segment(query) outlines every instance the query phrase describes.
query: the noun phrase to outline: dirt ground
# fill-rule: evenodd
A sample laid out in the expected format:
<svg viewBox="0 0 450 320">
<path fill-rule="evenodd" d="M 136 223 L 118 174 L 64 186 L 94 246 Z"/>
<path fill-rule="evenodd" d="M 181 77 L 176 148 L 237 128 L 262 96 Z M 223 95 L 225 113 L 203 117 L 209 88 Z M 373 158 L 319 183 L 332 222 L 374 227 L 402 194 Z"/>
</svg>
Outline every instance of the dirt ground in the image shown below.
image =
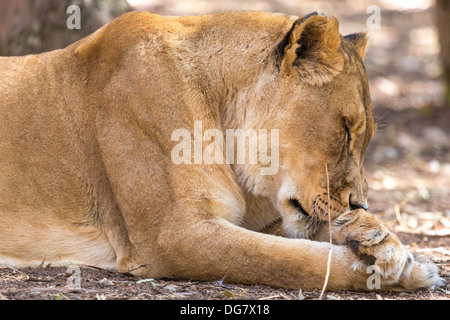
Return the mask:
<svg viewBox="0 0 450 320">
<path fill-rule="evenodd" d="M 366 174 L 370 189 L 369 198 L 370 210 L 388 222 L 391 229 L 397 233 L 411 252 L 423 254 L 433 259 L 437 264 L 446 284 L 433 290 L 397 293 L 391 292 L 326 292 L 324 299 L 361 300 L 419 300 L 450 299 L 450 109 L 443 106 L 441 101 L 442 86 L 439 80 L 440 67 L 438 59 L 439 46 L 434 26 L 432 0 L 408 1 L 302 1 L 300 5 L 295 5 L 295 1 L 185 1 L 135 0 L 129 2 L 137 9 L 173 15 L 208 13 L 234 9 L 266 10 L 294 14 L 316 11 L 338 14 L 342 34 L 367 30 L 368 6 L 375 4 L 381 8 L 381 28 L 368 31 L 372 46 L 365 60 L 374 104 L 374 114 L 378 124 L 378 130 L 366 153 Z M 178 279 L 147 279 L 85 266 L 79 268 L 79 288 L 74 287 L 72 270 L 65 267 L 51 267 L 44 262 L 41 267 L 17 269 L 9 267 L 0 267 L 0 300 L 71 300 L 94 299 L 104 300 L 121 299 L 143 300 L 176 299 L 217 299 L 221 300 L 254 299 L 273 300 L 318 299 L 320 291 L 291 291 L 275 289 L 259 285 L 251 286 L 230 284 L 222 279 L 212 282 L 189 281 Z"/>
</svg>

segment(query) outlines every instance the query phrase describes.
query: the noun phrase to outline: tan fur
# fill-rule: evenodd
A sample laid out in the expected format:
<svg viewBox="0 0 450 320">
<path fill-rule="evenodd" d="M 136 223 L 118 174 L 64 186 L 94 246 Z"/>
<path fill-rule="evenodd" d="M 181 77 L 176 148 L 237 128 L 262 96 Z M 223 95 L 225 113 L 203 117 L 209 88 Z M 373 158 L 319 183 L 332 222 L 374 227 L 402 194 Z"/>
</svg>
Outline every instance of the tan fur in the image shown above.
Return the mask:
<svg viewBox="0 0 450 320">
<path fill-rule="evenodd" d="M 361 209 L 350 211 L 365 206 L 368 187 L 364 180 L 363 157 L 368 142 L 375 131 L 367 82 L 362 60 L 366 50 L 366 37 L 360 34 L 347 38 L 339 35 L 337 18 L 313 14 L 299 18 L 280 14 L 246 12 L 190 17 L 164 17 L 148 13 L 135 12 L 120 17 L 88 37 L 64 49 L 38 55 L 0 59 L 0 262 L 22 266 L 36 264 L 44 259 L 51 264 L 78 263 L 113 268 L 151 277 L 174 276 L 202 280 L 224 279 L 231 282 L 263 284 L 293 289 L 321 288 L 324 280 L 329 244 L 313 240 L 326 239 L 327 204 L 325 162 L 330 170 L 331 210 L 335 241 L 328 289 L 366 289 L 366 268 L 353 268 L 371 259 L 383 267 L 383 288 L 413 289 L 434 286 L 439 280 L 436 270 L 414 261 L 394 235 L 381 238 L 388 232 L 377 219 Z M 202 121 L 203 129 L 256 129 L 279 129 L 279 168 L 275 175 L 260 175 L 263 164 L 175 164 L 171 159 L 171 152 L 177 142 L 171 140 L 171 134 L 180 127 L 192 131 L 196 120 Z M 287 238 L 268 234 L 263 231 L 284 234 Z"/>
</svg>

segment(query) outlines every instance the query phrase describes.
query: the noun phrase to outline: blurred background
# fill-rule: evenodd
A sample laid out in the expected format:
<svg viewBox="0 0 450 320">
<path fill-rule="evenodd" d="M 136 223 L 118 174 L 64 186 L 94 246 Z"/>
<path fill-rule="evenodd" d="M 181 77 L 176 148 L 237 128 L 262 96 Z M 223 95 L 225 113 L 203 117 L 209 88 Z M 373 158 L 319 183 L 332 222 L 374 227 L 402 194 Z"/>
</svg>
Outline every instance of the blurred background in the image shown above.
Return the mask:
<svg viewBox="0 0 450 320">
<path fill-rule="evenodd" d="M 450 79 L 450 0 L 349 0 L 327 1 L 263 0 L 194 0 L 190 1 L 160 0 L 0 0 L 0 55 L 20 55 L 43 52 L 63 47 L 91 33 L 106 23 L 128 11 L 143 10 L 166 15 L 190 15 L 207 14 L 231 10 L 261 10 L 299 15 L 314 11 L 338 15 L 340 22 L 340 30 L 342 34 L 364 31 L 369 31 L 370 48 L 365 60 L 374 107 L 374 114 L 379 128 L 366 153 L 366 174 L 370 188 L 369 201 L 372 212 L 379 214 L 401 237 L 406 244 L 418 250 L 436 250 L 428 253 L 437 260 L 447 264 L 450 256 Z M 66 12 L 68 6 L 74 4 L 81 8 L 81 29 L 68 30 L 66 22 L 70 14 Z M 374 15 L 379 8 L 379 17 Z"/>
</svg>

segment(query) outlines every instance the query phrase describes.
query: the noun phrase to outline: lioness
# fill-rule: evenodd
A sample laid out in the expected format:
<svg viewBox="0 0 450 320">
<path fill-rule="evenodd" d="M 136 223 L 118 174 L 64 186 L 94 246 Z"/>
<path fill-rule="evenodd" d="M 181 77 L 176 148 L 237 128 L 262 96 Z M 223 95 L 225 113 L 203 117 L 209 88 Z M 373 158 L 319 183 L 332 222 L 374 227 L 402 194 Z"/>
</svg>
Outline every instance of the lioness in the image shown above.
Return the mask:
<svg viewBox="0 0 450 320">
<path fill-rule="evenodd" d="M 300 17 L 258 12 L 234 12 L 192 17 L 165 17 L 149 13 L 132 12 L 113 21 L 89 36 L 64 49 L 42 54 L 0 59 L 0 263 L 18 266 L 38 265 L 44 260 L 53 265 L 75 263 L 116 269 L 150 277 L 173 276 L 201 280 L 213 280 L 225 277 L 225 281 L 297 289 L 320 288 L 324 282 L 328 252 L 328 211 L 332 220 L 333 246 L 328 290 L 367 289 L 367 266 L 374 265 L 381 276 L 381 289 L 415 289 L 435 286 L 440 280 L 435 264 L 422 257 L 413 257 L 383 223 L 367 212 L 367 185 L 364 178 L 363 157 L 369 140 L 376 131 L 363 60 L 367 45 L 366 34 L 339 35 L 337 19 L 314 13 Z M 269 163 L 229 162 L 175 163 L 172 158 L 174 147 L 181 141 L 172 138 L 172 132 L 181 128 L 192 131 L 195 121 L 201 121 L 203 132 L 212 129 L 225 133 L 227 129 L 278 130 L 279 140 L 267 143 L 267 154 L 278 154 L 278 166 L 272 174 L 260 174 Z M 204 138 L 199 147 L 213 144 Z"/>
</svg>

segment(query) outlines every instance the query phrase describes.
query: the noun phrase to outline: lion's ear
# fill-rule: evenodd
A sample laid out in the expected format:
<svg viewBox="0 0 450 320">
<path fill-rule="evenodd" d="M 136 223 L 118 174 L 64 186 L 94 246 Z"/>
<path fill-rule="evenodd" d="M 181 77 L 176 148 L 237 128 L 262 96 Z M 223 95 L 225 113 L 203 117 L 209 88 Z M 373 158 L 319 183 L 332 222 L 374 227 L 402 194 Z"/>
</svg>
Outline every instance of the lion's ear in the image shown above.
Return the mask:
<svg viewBox="0 0 450 320">
<path fill-rule="evenodd" d="M 284 72 L 290 73 L 294 71 L 299 72 L 302 80 L 313 85 L 320 85 L 329 81 L 338 73 L 342 70 L 344 63 L 343 55 L 339 52 L 340 42 L 340 38 L 338 20 L 334 17 L 326 17 L 315 12 L 302 17 L 295 21 L 291 29 L 280 44 L 281 58 L 281 67 Z"/>
<path fill-rule="evenodd" d="M 362 59 L 364 58 L 367 52 L 368 48 L 368 38 L 366 33 L 355 33 L 344 36 L 344 37 L 352 46 L 357 54 Z"/>
</svg>

